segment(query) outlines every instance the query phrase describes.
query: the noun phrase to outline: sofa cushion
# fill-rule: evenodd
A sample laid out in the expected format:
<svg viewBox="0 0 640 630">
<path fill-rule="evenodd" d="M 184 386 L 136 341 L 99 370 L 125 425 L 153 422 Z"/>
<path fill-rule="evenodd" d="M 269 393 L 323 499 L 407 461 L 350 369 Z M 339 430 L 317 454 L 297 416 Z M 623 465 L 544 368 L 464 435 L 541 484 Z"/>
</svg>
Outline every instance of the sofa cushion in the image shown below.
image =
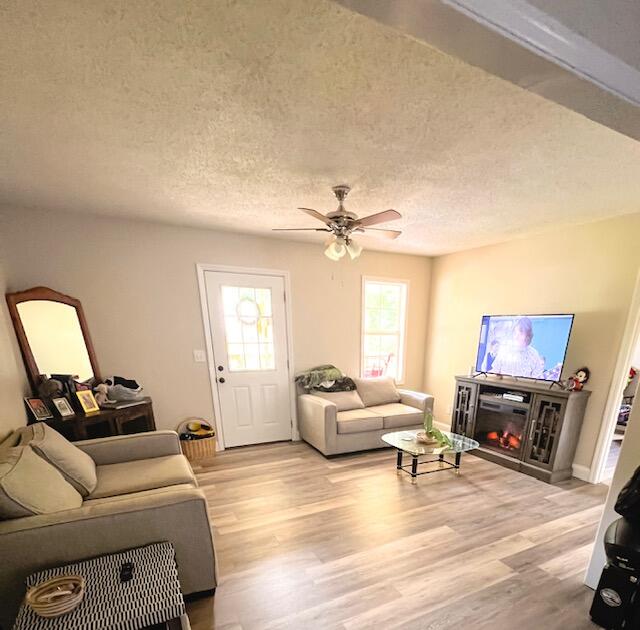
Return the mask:
<svg viewBox="0 0 640 630">
<path fill-rule="evenodd" d="M 92 458 L 65 438 L 59 433 L 45 423 L 36 423 L 19 429 L 21 436 L 20 444 L 29 446 L 41 457 L 60 471 L 64 478 L 84 497 L 88 496 L 97 485 L 96 466 Z"/>
<path fill-rule="evenodd" d="M 374 406 L 366 409 L 383 417 L 383 424 L 384 428 L 389 429 L 419 425 L 422 425 L 424 421 L 424 415 L 421 410 L 411 406 L 399 403 L 393 403 L 384 405 Z"/>
<path fill-rule="evenodd" d="M 18 446 L 11 448 L 3 448 L 0 452 L 0 519 L 8 519 L 56 512 L 81 507 L 82 497 L 64 478 L 58 470 L 38 455 L 29 446 Z"/>
<path fill-rule="evenodd" d="M 384 378 L 364 379 L 354 378 L 356 384 L 358 393 L 363 402 L 365 407 L 369 407 L 391 403 L 395 403 L 400 401 L 400 395 L 396 387 L 393 378 Z"/>
<path fill-rule="evenodd" d="M 90 494 L 89 499 L 95 499 L 122 495 L 152 489 L 187 483 L 197 485 L 193 472 L 186 458 L 182 455 L 170 455 L 165 456 L 97 466 L 97 485 L 94 491 Z"/>
<path fill-rule="evenodd" d="M 324 399 L 336 405 L 338 412 L 356 409 L 361 409 L 365 406 L 356 390 L 352 391 L 336 392 L 330 392 L 312 391 L 311 394 Z"/>
<path fill-rule="evenodd" d="M 337 412 L 337 434 L 344 434 L 379 430 L 383 428 L 383 417 L 368 409 L 355 409 L 353 410 Z"/>
<path fill-rule="evenodd" d="M 8 449 L 19 445 L 21 438 L 19 430 L 17 431 L 12 431 L 6 435 L 4 439 L 0 441 L 0 450 Z"/>
</svg>

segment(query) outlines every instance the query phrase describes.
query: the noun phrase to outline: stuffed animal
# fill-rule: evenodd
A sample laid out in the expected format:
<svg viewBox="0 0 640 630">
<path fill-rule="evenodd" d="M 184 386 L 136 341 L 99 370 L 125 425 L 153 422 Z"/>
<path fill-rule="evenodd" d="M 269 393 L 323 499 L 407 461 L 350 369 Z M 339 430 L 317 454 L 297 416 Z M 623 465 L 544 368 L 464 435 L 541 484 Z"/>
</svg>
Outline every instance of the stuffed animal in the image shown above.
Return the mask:
<svg viewBox="0 0 640 630">
<path fill-rule="evenodd" d="M 106 384 L 102 383 L 97 385 L 94 389 L 94 396 L 98 406 L 102 407 L 106 403 L 111 403 L 115 401 L 110 400 L 108 394 L 108 387 Z"/>
</svg>

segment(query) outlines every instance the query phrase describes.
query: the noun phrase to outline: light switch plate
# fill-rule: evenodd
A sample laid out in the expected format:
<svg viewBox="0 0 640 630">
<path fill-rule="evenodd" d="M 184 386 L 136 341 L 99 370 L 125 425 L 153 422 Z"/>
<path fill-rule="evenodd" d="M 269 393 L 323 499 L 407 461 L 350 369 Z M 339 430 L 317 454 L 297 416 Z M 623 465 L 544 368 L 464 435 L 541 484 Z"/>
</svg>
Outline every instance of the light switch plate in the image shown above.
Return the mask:
<svg viewBox="0 0 640 630">
<path fill-rule="evenodd" d="M 205 363 L 206 361 L 206 353 L 204 350 L 194 349 L 193 352 L 193 357 L 195 362 L 200 363 Z"/>
</svg>

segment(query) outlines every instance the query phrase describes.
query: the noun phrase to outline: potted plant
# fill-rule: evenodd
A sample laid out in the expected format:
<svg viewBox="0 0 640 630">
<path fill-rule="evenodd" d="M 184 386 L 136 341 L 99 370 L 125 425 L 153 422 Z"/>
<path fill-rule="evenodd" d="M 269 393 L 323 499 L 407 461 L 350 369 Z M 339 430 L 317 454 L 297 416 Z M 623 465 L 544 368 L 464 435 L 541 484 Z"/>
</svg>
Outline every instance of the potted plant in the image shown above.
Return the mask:
<svg viewBox="0 0 640 630">
<path fill-rule="evenodd" d="M 424 429 L 424 433 L 418 433 L 423 443 L 439 447 L 452 446 L 452 444 L 448 436 L 447 436 L 438 429 L 432 425 L 434 420 L 433 413 L 429 410 L 425 410 L 423 423 Z"/>
</svg>

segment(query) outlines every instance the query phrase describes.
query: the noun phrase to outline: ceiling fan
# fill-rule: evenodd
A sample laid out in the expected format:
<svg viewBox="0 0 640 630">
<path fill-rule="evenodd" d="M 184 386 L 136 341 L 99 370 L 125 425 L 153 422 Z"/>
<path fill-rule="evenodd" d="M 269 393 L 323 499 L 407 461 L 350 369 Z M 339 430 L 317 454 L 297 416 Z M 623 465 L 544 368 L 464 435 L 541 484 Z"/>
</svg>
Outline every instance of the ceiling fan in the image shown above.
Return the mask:
<svg viewBox="0 0 640 630">
<path fill-rule="evenodd" d="M 346 185 L 333 186 L 332 190 L 339 202 L 338 209 L 325 215 L 315 210 L 308 208 L 298 208 L 309 215 L 323 222 L 326 227 L 318 228 L 274 228 L 273 231 L 310 231 L 327 232 L 333 235 L 326 243 L 325 255 L 333 261 L 337 261 L 348 253 L 351 259 L 355 259 L 362 253 L 362 247 L 353 240 L 353 233 L 358 232 L 362 233 L 366 232 L 372 235 L 390 239 L 394 239 L 400 236 L 401 231 L 376 228 L 370 226 L 402 218 L 396 210 L 391 209 L 367 216 L 359 219 L 356 214 L 347 211 L 344 207 L 343 203 L 351 188 Z"/>
</svg>

